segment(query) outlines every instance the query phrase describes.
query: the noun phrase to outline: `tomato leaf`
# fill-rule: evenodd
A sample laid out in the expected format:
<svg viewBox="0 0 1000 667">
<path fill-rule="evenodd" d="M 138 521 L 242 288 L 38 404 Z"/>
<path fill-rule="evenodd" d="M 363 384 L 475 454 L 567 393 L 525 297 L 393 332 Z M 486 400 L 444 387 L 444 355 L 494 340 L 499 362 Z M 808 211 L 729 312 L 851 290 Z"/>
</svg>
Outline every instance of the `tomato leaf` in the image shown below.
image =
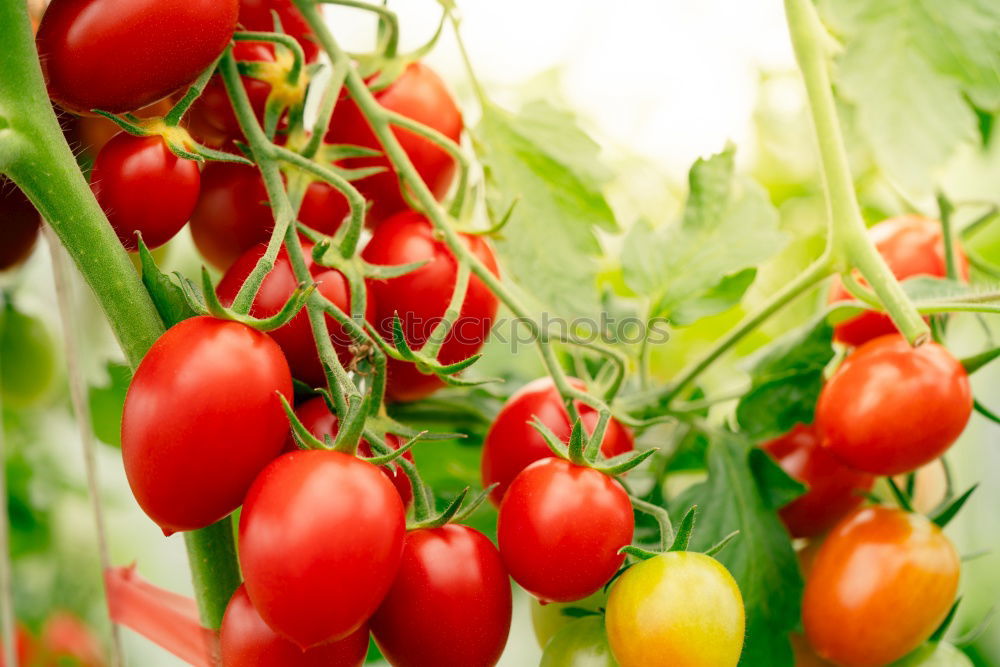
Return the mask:
<svg viewBox="0 0 1000 667">
<path fill-rule="evenodd" d="M 152 256 L 140 238 L 139 243 L 139 254 L 141 265 L 142 282 L 148 291 L 165 326 L 169 328 L 181 321 L 197 315 L 188 304 L 180 287 L 158 268 Z"/>
<path fill-rule="evenodd" d="M 798 423 L 812 423 L 815 405 L 821 389 L 824 369 L 834 356 L 832 345 L 833 329 L 824 317 L 816 322 L 789 333 L 763 350 L 751 369 L 751 388 L 737 404 L 736 417 L 742 431 L 756 442 L 785 433 Z"/>
<path fill-rule="evenodd" d="M 108 362 L 107 367 L 108 379 L 107 384 L 100 386 L 90 386 L 88 390 L 88 398 L 91 422 L 94 435 L 102 442 L 117 447 L 121 447 L 121 435 L 122 413 L 126 394 L 132 375 L 130 368 L 125 364 L 113 362 Z"/>
<path fill-rule="evenodd" d="M 739 301 L 755 274 L 748 270 L 771 256 L 783 246 L 787 237 L 778 230 L 778 216 L 765 191 L 752 181 L 734 178 L 734 148 L 730 144 L 724 151 L 709 158 L 696 161 L 689 173 L 690 192 L 683 216 L 677 224 L 655 227 L 643 220 L 632 226 L 625 239 L 621 260 L 624 282 L 633 291 L 652 300 L 651 317 L 668 316 L 678 324 L 690 324 L 704 316 L 721 312 Z"/>
<path fill-rule="evenodd" d="M 790 476 L 763 450 L 756 448 L 749 453 L 749 464 L 753 475 L 758 484 L 759 491 L 769 509 L 778 510 L 806 492 L 807 487 L 803 484 Z"/>
<path fill-rule="evenodd" d="M 475 131 L 475 149 L 483 163 L 487 189 L 487 202 L 492 216 L 498 220 L 517 200 L 496 247 L 511 276 L 529 279 L 523 286 L 545 307 L 566 315 L 593 313 L 597 310 L 596 289 L 597 261 L 602 251 L 595 230 L 616 231 L 617 223 L 601 189 L 609 174 L 599 159 L 600 147 L 579 128 L 574 117 L 543 102 L 534 102 L 515 114 L 492 105 L 485 105 L 482 118 Z"/>
<path fill-rule="evenodd" d="M 712 433 L 708 456 L 709 475 L 707 480 L 687 490 L 670 505 L 673 516 L 679 516 L 696 504 L 699 508 L 698 524 L 691 541 L 691 550 L 706 550 L 738 529 L 739 534 L 717 557 L 732 573 L 742 592 L 747 614 L 746 640 L 740 665 L 792 666 L 794 661 L 787 633 L 798 625 L 802 582 L 790 537 L 771 506 L 774 502 L 765 498 L 751 464 L 752 448 L 746 439 L 736 434 L 718 432 Z"/>
</svg>

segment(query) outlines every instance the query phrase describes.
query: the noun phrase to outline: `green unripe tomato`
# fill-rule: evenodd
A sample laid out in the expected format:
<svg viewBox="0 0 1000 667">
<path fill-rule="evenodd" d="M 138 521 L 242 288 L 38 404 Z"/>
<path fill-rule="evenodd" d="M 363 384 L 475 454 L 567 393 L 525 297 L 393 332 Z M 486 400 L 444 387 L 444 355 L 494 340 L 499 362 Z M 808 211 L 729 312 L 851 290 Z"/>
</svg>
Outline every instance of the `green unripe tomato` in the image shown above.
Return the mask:
<svg viewBox="0 0 1000 667">
<path fill-rule="evenodd" d="M 577 618 L 559 630 L 546 645 L 539 667 L 619 667 L 612 655 L 605 631 L 603 616 L 594 615 Z"/>
<path fill-rule="evenodd" d="M 19 312 L 10 302 L 0 309 L 0 392 L 4 405 L 8 407 L 21 408 L 29 406 L 44 398 L 52 386 L 55 374 L 55 363 L 53 342 L 46 326 L 39 318 Z"/>
<path fill-rule="evenodd" d="M 894 667 L 972 667 L 973 663 L 965 654 L 953 645 L 944 642 L 940 643 L 927 643 L 897 662 L 893 663 Z"/>
<path fill-rule="evenodd" d="M 542 604 L 535 597 L 530 597 L 531 618 L 535 635 L 540 647 L 544 649 L 551 638 L 563 628 L 578 618 L 564 613 L 564 609 L 571 608 L 584 609 L 590 611 L 597 611 L 605 606 L 607 597 L 602 589 L 588 597 L 581 600 L 569 603 L 550 603 Z"/>
</svg>

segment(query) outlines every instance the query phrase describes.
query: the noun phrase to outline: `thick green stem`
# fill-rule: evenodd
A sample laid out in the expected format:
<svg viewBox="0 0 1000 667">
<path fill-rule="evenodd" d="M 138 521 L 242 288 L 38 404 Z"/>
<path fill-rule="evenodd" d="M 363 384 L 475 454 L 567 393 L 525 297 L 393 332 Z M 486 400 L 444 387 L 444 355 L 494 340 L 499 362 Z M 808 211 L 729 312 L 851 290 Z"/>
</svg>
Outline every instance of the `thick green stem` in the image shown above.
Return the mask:
<svg viewBox="0 0 1000 667">
<path fill-rule="evenodd" d="M 201 619 L 208 628 L 218 629 L 221 625 L 222 617 L 232 595 L 242 582 L 237 564 L 237 557 L 232 518 L 228 517 L 203 529 L 184 533 L 186 546 Z"/>
</svg>

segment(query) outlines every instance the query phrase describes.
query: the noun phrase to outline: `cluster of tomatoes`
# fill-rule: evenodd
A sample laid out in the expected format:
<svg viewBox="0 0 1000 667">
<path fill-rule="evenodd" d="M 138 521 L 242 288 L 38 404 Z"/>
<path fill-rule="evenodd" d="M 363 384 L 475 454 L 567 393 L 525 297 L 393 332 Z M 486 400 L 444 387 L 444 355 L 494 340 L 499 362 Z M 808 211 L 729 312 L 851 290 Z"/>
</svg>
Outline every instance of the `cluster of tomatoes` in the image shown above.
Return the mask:
<svg viewBox="0 0 1000 667">
<path fill-rule="evenodd" d="M 818 540 L 804 552 L 803 566 L 806 582 L 802 622 L 813 651 L 839 665 L 883 665 L 897 660 L 921 645 L 947 616 L 957 593 L 960 561 L 954 547 L 936 524 L 922 515 L 901 509 L 878 506 L 858 508 L 879 477 L 909 474 L 941 457 L 963 431 L 974 407 L 967 371 L 943 346 L 932 342 L 913 348 L 897 332 L 888 316 L 870 311 L 837 324 L 834 338 L 854 348 L 821 389 L 813 425 L 797 425 L 792 431 L 763 445 L 788 473 L 807 485 L 808 491 L 781 510 L 781 516 L 793 536 Z M 886 220 L 870 229 L 872 240 L 899 280 L 920 275 L 944 278 L 947 269 L 940 223 L 925 218 L 910 216 Z M 851 297 L 839 280 L 830 291 L 831 303 Z M 967 277 L 968 268 L 964 256 L 955 258 L 960 272 Z"/>
</svg>

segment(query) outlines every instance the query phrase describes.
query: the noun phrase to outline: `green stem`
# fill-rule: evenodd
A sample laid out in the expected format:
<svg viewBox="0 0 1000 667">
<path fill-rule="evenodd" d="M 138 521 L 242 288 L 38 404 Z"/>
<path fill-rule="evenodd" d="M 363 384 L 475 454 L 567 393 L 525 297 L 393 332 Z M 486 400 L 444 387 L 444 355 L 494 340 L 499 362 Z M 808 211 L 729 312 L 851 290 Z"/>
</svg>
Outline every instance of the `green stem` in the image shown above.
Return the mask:
<svg viewBox="0 0 1000 667">
<path fill-rule="evenodd" d="M 184 533 L 185 541 L 201 619 L 206 626 L 213 629 L 219 628 L 227 605 L 232 595 L 241 583 L 239 570 L 236 566 L 237 557 L 232 518 L 228 517 L 203 529 Z"/>
<path fill-rule="evenodd" d="M 951 218 L 955 208 L 943 193 L 938 193 L 937 200 L 939 209 L 940 219 L 946 264 L 946 276 L 952 280 L 961 280 L 958 271 L 958 264 L 956 260 L 956 244 L 955 244 Z"/>
</svg>

